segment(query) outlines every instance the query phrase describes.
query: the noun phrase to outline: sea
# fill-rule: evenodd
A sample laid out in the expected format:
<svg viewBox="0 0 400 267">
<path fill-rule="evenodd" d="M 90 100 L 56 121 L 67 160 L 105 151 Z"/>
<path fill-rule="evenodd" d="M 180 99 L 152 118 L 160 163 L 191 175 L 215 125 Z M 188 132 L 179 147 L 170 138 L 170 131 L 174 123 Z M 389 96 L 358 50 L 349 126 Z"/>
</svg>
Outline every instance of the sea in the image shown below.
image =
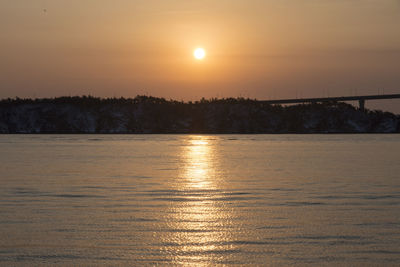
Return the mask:
<svg viewBox="0 0 400 267">
<path fill-rule="evenodd" d="M 400 135 L 381 134 L 343 135 L 326 134 L 322 135 L 0 135 L 0 266 L 254 266 L 400 266 Z"/>
</svg>

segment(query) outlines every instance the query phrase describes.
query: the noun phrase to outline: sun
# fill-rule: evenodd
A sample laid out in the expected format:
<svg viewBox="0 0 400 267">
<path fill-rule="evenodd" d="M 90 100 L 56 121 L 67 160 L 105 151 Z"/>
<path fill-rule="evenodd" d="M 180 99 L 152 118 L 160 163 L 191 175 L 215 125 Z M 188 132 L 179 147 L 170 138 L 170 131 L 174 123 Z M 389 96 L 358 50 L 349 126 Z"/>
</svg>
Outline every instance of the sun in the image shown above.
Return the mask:
<svg viewBox="0 0 400 267">
<path fill-rule="evenodd" d="M 195 59 L 199 60 L 203 60 L 204 59 L 206 55 L 206 51 L 202 48 L 196 48 L 193 53 L 193 54 L 195 58 Z"/>
</svg>

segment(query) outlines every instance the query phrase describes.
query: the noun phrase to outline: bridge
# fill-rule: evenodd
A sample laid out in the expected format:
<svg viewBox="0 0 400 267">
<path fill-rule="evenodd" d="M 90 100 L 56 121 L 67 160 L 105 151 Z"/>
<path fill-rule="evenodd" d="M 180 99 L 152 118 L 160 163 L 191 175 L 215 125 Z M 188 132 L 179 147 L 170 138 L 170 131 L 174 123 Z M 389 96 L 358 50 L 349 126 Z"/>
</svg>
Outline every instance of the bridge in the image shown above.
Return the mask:
<svg viewBox="0 0 400 267">
<path fill-rule="evenodd" d="M 385 94 L 381 95 L 375 95 L 353 96 L 332 97 L 316 98 L 310 98 L 288 99 L 272 100 L 268 100 L 260 101 L 267 104 L 295 104 L 308 103 L 329 102 L 334 102 L 355 101 L 359 101 L 359 109 L 364 111 L 365 107 L 365 101 L 367 100 L 371 100 L 394 99 L 400 99 L 400 94 Z"/>
</svg>

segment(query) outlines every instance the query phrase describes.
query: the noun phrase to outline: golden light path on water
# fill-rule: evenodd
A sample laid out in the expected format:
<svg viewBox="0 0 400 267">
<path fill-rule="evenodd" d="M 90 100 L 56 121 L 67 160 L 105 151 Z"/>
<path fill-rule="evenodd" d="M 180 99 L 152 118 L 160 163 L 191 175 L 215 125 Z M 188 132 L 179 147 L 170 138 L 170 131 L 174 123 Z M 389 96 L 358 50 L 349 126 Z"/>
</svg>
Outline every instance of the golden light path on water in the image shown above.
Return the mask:
<svg viewBox="0 0 400 267">
<path fill-rule="evenodd" d="M 210 140 L 210 137 L 196 136 L 190 136 L 183 147 L 180 157 L 182 163 L 180 173 L 175 186 L 175 190 L 177 190 L 180 197 L 172 205 L 171 210 L 170 227 L 172 231 L 169 242 L 173 241 L 177 245 L 173 261 L 178 264 L 184 264 L 189 262 L 194 263 L 198 266 L 208 266 L 210 263 L 222 261 L 231 250 L 231 245 L 225 245 L 231 238 L 232 233 L 229 228 L 231 220 L 232 214 L 224 208 L 221 199 L 225 193 L 219 189 L 219 177 L 218 166 L 219 158 L 213 142 L 218 142 L 215 140 Z"/>
<path fill-rule="evenodd" d="M 183 152 L 181 156 L 184 162 L 183 171 L 183 177 L 187 180 L 185 186 L 189 187 L 189 189 L 215 189 L 215 168 L 216 158 L 214 154 L 213 148 L 209 142 L 206 137 L 199 136 L 192 139 L 188 141 L 188 145 Z"/>
</svg>

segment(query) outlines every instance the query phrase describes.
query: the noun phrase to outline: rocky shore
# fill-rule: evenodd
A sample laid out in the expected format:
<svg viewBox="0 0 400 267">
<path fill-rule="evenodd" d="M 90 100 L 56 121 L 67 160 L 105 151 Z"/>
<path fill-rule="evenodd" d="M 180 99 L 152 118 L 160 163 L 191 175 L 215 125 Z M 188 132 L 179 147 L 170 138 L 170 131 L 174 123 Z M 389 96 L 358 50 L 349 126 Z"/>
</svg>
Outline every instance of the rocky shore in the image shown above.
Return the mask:
<svg viewBox="0 0 400 267">
<path fill-rule="evenodd" d="M 105 99 L 85 96 L 81 97 L 64 97 L 49 99 L 5 99 L 0 101 L 0 133 L 60 133 L 98 133 L 107 134 L 111 133 L 132 134 L 190 133 L 205 134 L 225 134 L 301 133 L 400 133 L 400 116 L 387 112 L 367 110 L 363 111 L 349 104 L 332 102 L 332 103 L 283 106 L 271 105 L 255 100 L 239 98 L 202 100 L 194 102 L 184 102 L 146 96 L 139 96 L 130 99 L 122 98 Z"/>
</svg>

